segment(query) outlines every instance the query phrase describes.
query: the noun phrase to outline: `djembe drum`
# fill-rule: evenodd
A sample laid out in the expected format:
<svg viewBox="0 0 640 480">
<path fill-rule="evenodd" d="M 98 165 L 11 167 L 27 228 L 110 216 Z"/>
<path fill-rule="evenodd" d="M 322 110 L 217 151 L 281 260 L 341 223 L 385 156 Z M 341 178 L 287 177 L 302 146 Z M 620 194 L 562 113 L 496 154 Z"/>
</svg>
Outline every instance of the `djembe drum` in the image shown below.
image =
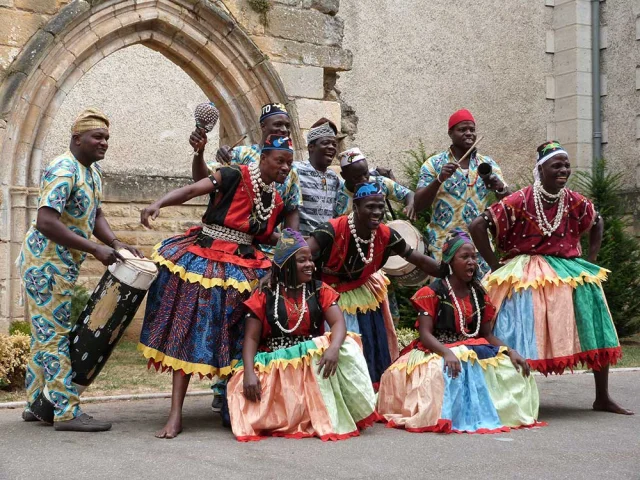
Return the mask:
<svg viewBox="0 0 640 480">
<path fill-rule="evenodd" d="M 151 261 L 137 258 L 127 250 L 122 249 L 118 252 L 127 260 L 109 266 L 91 296 L 70 334 L 70 351 L 73 383 L 80 395 L 98 375 L 122 336 L 134 317 L 157 274 L 157 267 Z M 35 416 L 44 422 L 53 423 L 54 407 L 46 387 L 29 408 Z"/>
<path fill-rule="evenodd" d="M 423 271 L 400 256 L 391 255 L 383 267 L 382 267 L 387 276 L 395 280 L 400 284 L 406 286 L 418 286 L 424 284 L 428 277 Z M 421 253 L 427 255 L 427 246 L 420 233 L 410 222 L 403 220 L 393 220 L 386 225 L 398 232 L 406 242 L 408 246 Z"/>
</svg>

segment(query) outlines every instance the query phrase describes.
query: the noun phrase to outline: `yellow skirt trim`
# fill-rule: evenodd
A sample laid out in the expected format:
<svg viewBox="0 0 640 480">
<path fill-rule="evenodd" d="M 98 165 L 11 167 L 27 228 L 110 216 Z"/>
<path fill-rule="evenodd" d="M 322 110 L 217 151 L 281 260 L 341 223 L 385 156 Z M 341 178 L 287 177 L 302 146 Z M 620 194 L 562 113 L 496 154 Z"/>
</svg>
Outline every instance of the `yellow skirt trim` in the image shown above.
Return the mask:
<svg viewBox="0 0 640 480">
<path fill-rule="evenodd" d="M 388 370 L 405 370 L 409 376 L 418 366 L 429 363 L 434 360 L 441 358 L 440 354 L 432 353 L 428 353 L 414 348 L 410 353 L 405 355 L 403 361 L 397 361 L 390 366 Z M 484 359 L 479 359 L 476 352 L 467 348 L 463 345 L 457 347 L 453 347 L 452 351 L 460 361 L 475 363 L 477 362 L 485 371 L 488 366 L 498 367 L 499 359 L 506 357 L 507 347 L 501 346 L 498 353 L 495 357 Z"/>
<path fill-rule="evenodd" d="M 354 315 L 359 311 L 364 313 L 378 309 L 381 303 L 387 299 L 389 280 L 380 270 L 372 275 L 366 283 L 353 290 L 341 293 L 338 301 L 338 305 L 342 311 Z"/>
<path fill-rule="evenodd" d="M 226 290 L 230 287 L 235 289 L 242 293 L 246 291 L 252 291 L 254 287 L 258 285 L 259 281 L 240 281 L 233 279 L 206 278 L 202 275 L 191 272 L 187 272 L 183 267 L 176 265 L 163 257 L 156 250 L 158 246 L 155 246 L 151 259 L 159 265 L 167 267 L 171 273 L 178 275 L 183 281 L 193 283 L 198 283 L 205 288 L 221 287 Z"/>
<path fill-rule="evenodd" d="M 193 363 L 177 359 L 169 356 L 157 350 L 138 342 L 137 349 L 141 352 L 146 359 L 150 359 L 161 364 L 162 366 L 171 368 L 175 371 L 181 370 L 186 374 L 198 374 L 210 377 L 217 376 L 221 378 L 225 378 L 231 374 L 234 367 L 239 361 L 233 360 L 230 366 L 219 368 L 204 364 Z"/>
</svg>

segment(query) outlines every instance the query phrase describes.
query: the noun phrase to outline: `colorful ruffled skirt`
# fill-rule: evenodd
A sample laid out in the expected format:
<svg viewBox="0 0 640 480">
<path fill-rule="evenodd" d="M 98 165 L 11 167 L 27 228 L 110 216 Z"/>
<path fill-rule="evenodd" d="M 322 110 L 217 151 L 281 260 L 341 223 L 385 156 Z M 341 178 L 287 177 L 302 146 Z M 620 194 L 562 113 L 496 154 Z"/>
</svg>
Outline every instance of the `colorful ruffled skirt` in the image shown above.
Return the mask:
<svg viewBox="0 0 640 480">
<path fill-rule="evenodd" d="M 149 366 L 211 377 L 216 375 L 222 377 L 230 375 L 232 365 L 240 355 L 244 329 L 242 302 L 248 298 L 252 289 L 267 270 L 246 267 L 227 262 L 218 262 L 198 255 L 188 250 L 195 244 L 199 231 L 198 229 L 165 240 L 155 247 L 152 258 L 159 266 L 159 274 L 149 290 L 145 315 L 138 348 L 149 361 Z"/>
<path fill-rule="evenodd" d="M 550 256 L 538 256 L 520 255 L 484 279 L 491 301 L 499 308 L 493 334 L 529 360 L 530 366 L 544 374 L 555 373 L 560 374 L 567 368 L 571 369 L 580 363 L 597 370 L 609 364 L 615 364 L 622 355 L 617 335 L 601 284 L 606 279 L 607 271 L 580 258 L 566 259 Z"/>
<path fill-rule="evenodd" d="M 345 318 L 347 331 L 361 335 L 364 355 L 366 360 L 371 380 L 376 390 L 382 374 L 399 354 L 396 333 L 387 297 L 389 281 L 382 272 L 376 272 L 362 285 L 352 290 L 341 292 L 338 304 L 342 311 Z"/>
<path fill-rule="evenodd" d="M 444 372 L 444 361 L 440 355 L 426 351 L 418 341 L 414 341 L 412 348 L 389 367 L 382 377 L 378 397 L 378 412 L 384 419 L 388 427 L 401 428 L 411 432 L 468 433 L 493 433 L 506 432 L 513 428 L 522 428 L 544 425 L 537 421 L 539 405 L 539 395 L 533 376 L 525 377 L 515 369 L 504 347 L 497 347 L 489 344 L 483 339 L 473 339 L 464 342 L 447 345 L 461 362 L 461 373 L 454 379 Z"/>
<path fill-rule="evenodd" d="M 339 352 L 337 372 L 326 380 L 318 372 L 318 361 L 330 343 L 329 334 L 300 343 L 292 347 L 271 352 L 259 352 L 255 358 L 255 369 L 261 385 L 261 402 L 252 402 L 246 399 L 242 393 L 243 387 L 244 367 L 242 362 L 238 363 L 230 380 L 227 389 L 232 430 L 238 441 L 249 441 L 260 440 L 268 436 L 294 438 L 318 437 L 322 440 L 340 440 L 359 435 L 359 431 L 373 424 L 378 418 L 375 412 L 375 394 L 368 374 L 367 367 L 358 338 L 347 336 Z"/>
</svg>

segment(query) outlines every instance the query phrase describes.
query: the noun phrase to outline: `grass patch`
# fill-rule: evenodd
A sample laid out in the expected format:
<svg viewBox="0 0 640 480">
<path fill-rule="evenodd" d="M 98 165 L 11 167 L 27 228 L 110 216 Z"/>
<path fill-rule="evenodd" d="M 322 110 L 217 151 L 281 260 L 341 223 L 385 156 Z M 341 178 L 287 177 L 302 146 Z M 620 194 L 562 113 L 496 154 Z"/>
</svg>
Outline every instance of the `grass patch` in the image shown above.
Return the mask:
<svg viewBox="0 0 640 480">
<path fill-rule="evenodd" d="M 163 373 L 147 369 L 147 361 L 137 349 L 137 341 L 123 339 L 118 345 L 104 367 L 98 377 L 82 396 L 87 398 L 96 396 L 130 394 L 171 392 L 171 373 L 167 372 Z M 13 391 L 0 391 L 0 403 L 5 402 L 21 401 L 25 399 L 24 388 Z M 205 378 L 201 380 L 196 374 L 192 379 L 190 385 L 190 390 L 206 390 L 210 388 L 211 381 Z"/>
</svg>

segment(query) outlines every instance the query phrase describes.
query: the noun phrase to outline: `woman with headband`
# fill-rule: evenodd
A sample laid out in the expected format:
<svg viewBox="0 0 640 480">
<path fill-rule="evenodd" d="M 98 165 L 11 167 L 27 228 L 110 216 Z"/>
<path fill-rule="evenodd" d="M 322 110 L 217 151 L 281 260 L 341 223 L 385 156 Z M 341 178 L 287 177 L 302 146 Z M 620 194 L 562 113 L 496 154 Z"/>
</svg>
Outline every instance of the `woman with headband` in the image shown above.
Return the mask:
<svg viewBox="0 0 640 480">
<path fill-rule="evenodd" d="M 197 196 L 210 195 L 209 204 L 202 220 L 204 225 L 192 228 L 185 233 L 165 240 L 156 246 L 152 257 L 159 266 L 159 274 L 149 292 L 139 348 L 152 366 L 173 371 L 173 389 L 170 415 L 166 425 L 155 435 L 160 438 L 173 438 L 182 431 L 182 406 L 191 375 L 224 377 L 230 374 L 232 361 L 242 339 L 244 320 L 240 306 L 270 267 L 271 261 L 256 247 L 257 243 L 273 242 L 272 234 L 283 212 L 283 201 L 273 185 L 285 181 L 291 168 L 293 153 L 290 138 L 272 134 L 266 139 L 259 162 L 246 166 L 222 167 L 207 178 L 169 193 L 141 212 L 141 223 L 149 227 L 149 220 L 157 218 L 161 208 L 181 204 Z"/>
<path fill-rule="evenodd" d="M 360 334 L 371 380 L 376 388 L 381 375 L 398 355 L 397 340 L 389 310 L 381 307 L 387 296 L 387 286 L 389 282 L 380 270 L 391 255 L 399 255 L 431 276 L 438 275 L 439 269 L 436 261 L 410 248 L 398 233 L 382 223 L 385 210 L 385 195 L 380 183 L 368 182 L 357 185 L 354 190 L 353 211 L 348 215 L 333 219 L 317 228 L 308 240 L 310 249 L 320 270 L 322 280 L 334 288 L 341 294 L 338 303 L 344 315 L 348 331 Z"/>
<path fill-rule="evenodd" d="M 263 291 L 256 290 L 244 304 L 247 309 L 243 350 L 243 363 L 239 364 L 228 386 L 231 423 L 233 432 L 239 441 L 259 440 L 267 436 L 298 438 L 316 436 L 324 440 L 342 440 L 356 435 L 375 421 L 375 396 L 358 338 L 347 337 L 344 318 L 337 304 L 339 294 L 329 286 L 313 278 L 314 265 L 310 249 L 300 233 L 285 228 L 275 249 L 270 288 Z M 329 325 L 332 333 L 324 335 L 325 322 Z"/>
<path fill-rule="evenodd" d="M 382 376 L 378 399 L 378 412 L 383 416 L 389 427 L 403 428 L 412 432 L 440 432 L 497 433 L 519 428 L 541 425 L 537 421 L 539 400 L 537 387 L 526 362 L 515 350 L 507 348 L 491 331 L 496 309 L 477 280 L 478 258 L 476 250 L 467 233 L 457 227 L 446 238 L 443 246 L 440 278 L 419 290 L 411 300 L 419 315 L 416 324 L 420 337 L 407 347 L 401 356 Z"/>
<path fill-rule="evenodd" d="M 535 183 L 516 192 L 491 207 L 471 223 L 470 232 L 478 249 L 493 271 L 485 280 L 491 300 L 499 309 L 493 333 L 526 357 L 530 366 L 544 374 L 560 374 L 567 368 L 572 369 L 579 364 L 585 364 L 594 371 L 596 394 L 592 409 L 622 414 L 632 413 L 615 403 L 609 395 L 608 382 L 609 365 L 614 364 L 621 358 L 622 352 L 601 284 L 606 278 L 608 271 L 594 264 L 602 242 L 603 220 L 590 200 L 566 187 L 571 170 L 568 154 L 558 142 L 552 141 L 538 146 L 538 158 L 534 171 Z M 505 255 L 502 265 L 489 245 L 488 230 L 496 238 L 498 247 Z M 581 235 L 589 233 L 589 247 L 587 260 L 581 259 Z"/>
</svg>

